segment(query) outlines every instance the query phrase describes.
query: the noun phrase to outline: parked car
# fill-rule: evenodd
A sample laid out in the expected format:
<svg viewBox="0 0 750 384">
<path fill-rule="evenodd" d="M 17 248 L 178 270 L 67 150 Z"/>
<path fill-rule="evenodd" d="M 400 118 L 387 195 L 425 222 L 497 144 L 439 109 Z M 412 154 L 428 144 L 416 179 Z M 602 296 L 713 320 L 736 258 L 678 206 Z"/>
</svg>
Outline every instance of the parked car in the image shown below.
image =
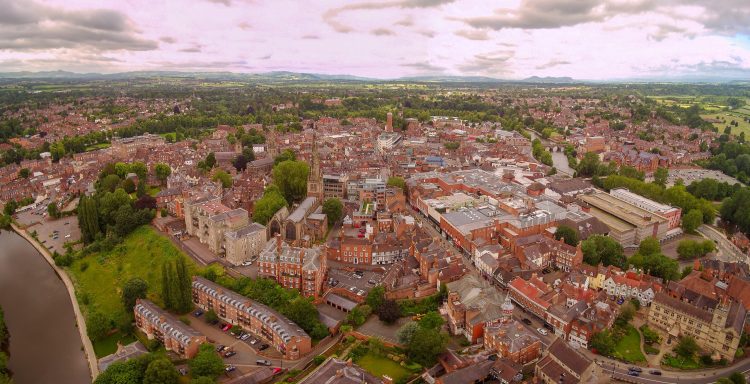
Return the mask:
<svg viewBox="0 0 750 384">
<path fill-rule="evenodd" d="M 643 371 L 640 367 L 634 366 L 632 366 L 627 369 L 630 371 L 636 371 L 634 372 L 642 373 Z"/>
<path fill-rule="evenodd" d="M 226 332 L 227 331 L 232 328 L 232 325 L 230 324 L 226 324 L 222 327 L 222 331 Z"/>
<path fill-rule="evenodd" d="M 223 345 L 222 345 L 218 345 L 216 348 L 216 352 L 221 352 L 227 347 Z"/>
<path fill-rule="evenodd" d="M 188 369 L 183 367 L 184 368 L 179 368 L 178 371 L 182 376 L 184 376 L 188 374 Z"/>
<path fill-rule="evenodd" d="M 254 344 L 258 343 L 258 339 L 254 338 L 251 338 L 250 343 L 252 345 L 256 345 Z"/>
<path fill-rule="evenodd" d="M 652 375 L 662 376 L 662 372 L 658 370 L 652 370 L 648 372 Z"/>
<path fill-rule="evenodd" d="M 269 346 L 268 344 L 263 344 L 258 348 L 260 352 L 261 351 L 262 351 L 270 347 Z"/>
<path fill-rule="evenodd" d="M 244 341 L 248 339 L 249 337 L 250 339 L 250 335 L 246 333 L 247 334 L 244 334 L 240 336 L 240 340 L 243 340 Z"/>
<path fill-rule="evenodd" d="M 225 368 L 225 370 L 227 373 L 236 370 L 236 367 L 233 365 L 226 365 Z"/>
<path fill-rule="evenodd" d="M 271 362 L 267 360 L 261 359 L 257 360 L 256 361 L 256 365 L 260 365 L 269 366 L 271 365 Z"/>
<path fill-rule="evenodd" d="M 199 317 L 204 314 L 204 311 L 200 309 L 198 309 L 194 311 L 193 314 L 195 317 Z"/>
<path fill-rule="evenodd" d="M 364 296 L 365 292 L 364 290 L 359 290 L 357 294 L 359 296 Z"/>
<path fill-rule="evenodd" d="M 243 262 L 240 264 L 243 266 L 249 266 L 253 264 L 252 260 L 248 260 Z"/>
<path fill-rule="evenodd" d="M 531 325 L 532 324 L 531 320 L 528 319 L 528 318 L 524 318 L 523 317 L 522 322 L 527 325 Z"/>
<path fill-rule="evenodd" d="M 630 371 L 629 370 L 628 375 L 632 376 L 636 376 L 636 377 L 640 375 L 640 373 L 636 371 Z"/>
<path fill-rule="evenodd" d="M 536 330 L 541 334 L 546 336 L 547 334 L 548 336 L 548 331 L 545 329 L 540 327 Z"/>
<path fill-rule="evenodd" d="M 354 293 L 358 292 L 357 291 L 357 288 L 353 286 L 349 288 L 349 292 L 350 291 Z"/>
<path fill-rule="evenodd" d="M 236 351 L 230 350 L 224 353 L 224 355 L 225 358 L 228 358 L 233 356 L 236 355 Z"/>
<path fill-rule="evenodd" d="M 274 367 L 273 370 L 272 374 L 274 375 L 278 374 L 282 372 L 282 369 L 279 367 Z"/>
</svg>

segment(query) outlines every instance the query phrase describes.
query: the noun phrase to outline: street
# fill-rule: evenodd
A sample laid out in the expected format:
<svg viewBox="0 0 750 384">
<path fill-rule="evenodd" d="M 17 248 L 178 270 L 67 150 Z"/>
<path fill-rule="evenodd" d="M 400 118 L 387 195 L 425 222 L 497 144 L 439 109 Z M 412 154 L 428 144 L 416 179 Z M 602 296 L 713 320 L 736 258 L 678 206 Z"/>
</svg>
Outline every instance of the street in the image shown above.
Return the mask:
<svg viewBox="0 0 750 384">
<path fill-rule="evenodd" d="M 703 224 L 697 230 L 699 233 L 715 242 L 718 250 L 717 255 L 718 259 L 729 262 L 736 262 L 747 263 L 747 257 L 730 241 L 726 237 L 722 232 L 710 226 Z"/>
</svg>

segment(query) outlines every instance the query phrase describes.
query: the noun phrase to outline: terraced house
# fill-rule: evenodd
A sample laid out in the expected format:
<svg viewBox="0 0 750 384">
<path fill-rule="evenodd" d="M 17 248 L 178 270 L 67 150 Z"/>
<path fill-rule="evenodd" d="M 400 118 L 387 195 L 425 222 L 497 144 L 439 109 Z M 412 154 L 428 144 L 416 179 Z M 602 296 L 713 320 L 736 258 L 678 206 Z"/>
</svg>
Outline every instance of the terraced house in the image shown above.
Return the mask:
<svg viewBox="0 0 750 384">
<path fill-rule="evenodd" d="M 288 359 L 298 359 L 311 351 L 311 338 L 298 325 L 266 305 L 259 303 L 201 277 L 194 275 L 192 284 L 193 302 L 202 309 L 215 311 L 220 318 L 233 325 L 238 325 L 248 332 L 259 338 L 281 352 Z"/>
<path fill-rule="evenodd" d="M 174 352 L 182 358 L 192 358 L 197 354 L 199 345 L 206 342 L 206 337 L 194 329 L 183 323 L 167 312 L 148 300 L 142 299 L 138 299 L 136 304 L 133 309 L 135 318 L 136 326 L 151 340 L 155 339 L 164 345 L 166 349 Z"/>
</svg>

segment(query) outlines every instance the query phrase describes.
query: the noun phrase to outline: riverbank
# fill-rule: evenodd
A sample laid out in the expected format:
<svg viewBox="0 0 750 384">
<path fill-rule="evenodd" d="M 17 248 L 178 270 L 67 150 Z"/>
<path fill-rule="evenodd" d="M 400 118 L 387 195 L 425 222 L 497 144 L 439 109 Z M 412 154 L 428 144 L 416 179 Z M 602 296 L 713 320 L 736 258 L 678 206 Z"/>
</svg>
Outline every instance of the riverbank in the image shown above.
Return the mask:
<svg viewBox="0 0 750 384">
<path fill-rule="evenodd" d="M 92 381 L 97 377 L 99 373 L 98 364 L 91 341 L 89 340 L 84 316 L 83 316 L 76 298 L 74 286 L 71 279 L 64 270 L 56 265 L 49 251 L 40 244 L 25 231 L 13 223 L 11 225 L 14 231 L 22 237 L 34 247 L 44 258 L 64 284 L 72 304 L 76 319 L 77 328 L 79 332 L 85 355 L 87 360 Z"/>
</svg>

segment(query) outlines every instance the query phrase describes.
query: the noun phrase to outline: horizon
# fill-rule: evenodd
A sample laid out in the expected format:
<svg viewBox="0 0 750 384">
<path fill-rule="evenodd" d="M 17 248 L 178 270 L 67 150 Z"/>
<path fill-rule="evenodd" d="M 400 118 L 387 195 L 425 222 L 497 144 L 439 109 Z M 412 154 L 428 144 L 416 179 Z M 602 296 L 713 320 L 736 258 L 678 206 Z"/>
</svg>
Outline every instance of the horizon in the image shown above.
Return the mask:
<svg viewBox="0 0 750 384">
<path fill-rule="evenodd" d="M 392 80 L 407 77 L 484 77 L 512 81 L 535 77 L 567 77 L 581 81 L 609 81 L 679 79 L 743 80 L 750 77 L 750 3 L 734 0 L 713 4 L 706 0 L 670 0 L 657 3 L 646 0 L 512 0 L 491 4 L 476 0 L 423 0 L 296 2 L 286 1 L 210 0 L 191 1 L 189 6 L 171 2 L 150 4 L 142 0 L 97 2 L 93 7 L 88 1 L 32 0 L 21 5 L 10 0 L 0 0 L 4 13 L 0 18 L 0 72 L 34 72 L 59 71 L 106 74 L 147 71 L 260 74 L 271 72 L 285 72 L 362 77 L 379 80 Z"/>
</svg>

